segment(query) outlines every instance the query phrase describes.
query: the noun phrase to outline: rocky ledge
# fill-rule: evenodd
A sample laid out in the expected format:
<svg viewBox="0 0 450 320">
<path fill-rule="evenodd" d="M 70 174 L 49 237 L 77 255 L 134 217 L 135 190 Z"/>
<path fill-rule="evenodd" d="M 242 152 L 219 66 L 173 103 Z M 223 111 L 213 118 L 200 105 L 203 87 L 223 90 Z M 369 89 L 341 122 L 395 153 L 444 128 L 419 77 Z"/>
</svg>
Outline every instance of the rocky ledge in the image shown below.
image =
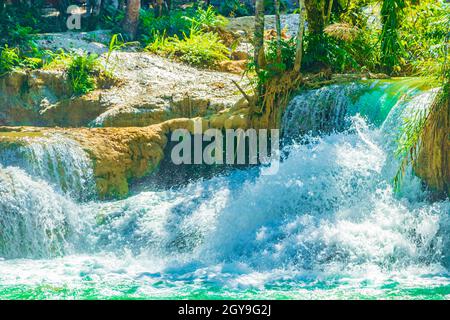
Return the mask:
<svg viewBox="0 0 450 320">
<path fill-rule="evenodd" d="M 146 53 L 119 52 L 112 55 L 108 67 L 119 81 L 120 85 L 114 86 L 103 83 L 99 84 L 100 89 L 83 96 L 73 96 L 62 71 L 52 70 L 37 70 L 29 72 L 14 72 L 0 79 L 0 125 L 21 126 L 109 127 L 147 126 L 175 118 L 208 116 L 231 107 L 242 97 L 232 81 L 241 82 L 241 76 L 229 73 L 197 69 Z"/>
</svg>

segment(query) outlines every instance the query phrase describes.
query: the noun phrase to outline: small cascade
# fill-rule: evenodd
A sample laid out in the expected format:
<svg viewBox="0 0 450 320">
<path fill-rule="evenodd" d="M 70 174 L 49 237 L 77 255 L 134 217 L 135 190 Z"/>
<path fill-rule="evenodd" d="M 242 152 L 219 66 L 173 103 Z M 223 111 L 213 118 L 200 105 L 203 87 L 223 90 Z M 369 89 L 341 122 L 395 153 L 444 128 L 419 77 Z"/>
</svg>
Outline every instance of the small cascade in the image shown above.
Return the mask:
<svg viewBox="0 0 450 320">
<path fill-rule="evenodd" d="M 392 109 L 399 104 L 403 106 L 419 94 L 423 92 L 431 92 L 429 88 L 424 88 L 423 81 L 414 78 L 399 81 L 385 80 L 370 80 L 338 85 L 332 85 L 304 92 L 293 98 L 287 107 L 282 120 L 283 136 L 288 140 L 298 141 L 304 135 L 316 136 L 346 129 L 351 123 L 347 117 L 358 114 L 365 118 L 374 126 L 382 126 L 388 116 L 397 119 L 397 115 L 390 114 Z"/>
<path fill-rule="evenodd" d="M 70 196 L 74 199 L 83 201 L 91 199 L 95 196 L 96 192 L 92 163 L 88 156 L 76 142 L 59 134 L 55 134 L 47 136 L 30 139 L 23 144 L 2 150 L 0 150 L 0 163 L 6 166 L 16 166 L 21 168 L 27 172 L 30 176 L 38 177 L 53 185 L 57 190 Z"/>
<path fill-rule="evenodd" d="M 410 119 L 415 117 L 418 113 L 426 111 L 430 106 L 438 91 L 437 89 L 432 89 L 427 91 L 417 94 L 410 98 L 408 96 L 404 97 L 398 101 L 392 109 L 388 116 L 381 126 L 383 133 L 389 137 L 389 141 L 395 143 L 398 136 L 397 136 L 406 119 Z"/>
<path fill-rule="evenodd" d="M 284 137 L 290 139 L 295 139 L 307 134 L 317 135 L 321 133 L 328 133 L 334 130 L 341 131 L 346 127 L 345 119 L 349 105 L 352 103 L 351 94 L 361 90 L 364 86 L 357 84 L 349 84 L 347 85 L 332 85 L 315 90 L 311 90 L 294 97 L 287 107 L 283 117 L 282 127 Z"/>
<path fill-rule="evenodd" d="M 0 257 L 7 258 L 36 258 L 62 256 L 70 246 L 70 243 L 78 243 L 77 235 L 79 222 L 79 209 L 72 201 L 57 193 L 45 182 L 41 180 L 34 180 L 22 170 L 14 167 L 0 168 Z"/>
</svg>

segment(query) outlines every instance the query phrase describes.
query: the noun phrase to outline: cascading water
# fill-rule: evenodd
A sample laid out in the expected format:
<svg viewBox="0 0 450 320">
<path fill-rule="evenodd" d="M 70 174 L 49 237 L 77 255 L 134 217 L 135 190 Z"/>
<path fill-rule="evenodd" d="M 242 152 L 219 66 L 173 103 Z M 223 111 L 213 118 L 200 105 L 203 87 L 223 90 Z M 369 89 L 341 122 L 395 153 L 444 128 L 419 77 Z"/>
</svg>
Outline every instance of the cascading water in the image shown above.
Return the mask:
<svg viewBox="0 0 450 320">
<path fill-rule="evenodd" d="M 288 146 L 288 156 L 280 165 L 276 176 L 260 175 L 261 167 L 241 170 L 165 190 L 146 190 L 121 201 L 101 202 L 75 202 L 44 175 L 34 179 L 20 169 L 9 166 L 0 169 L 0 232 L 0 257 L 0 296 L 44 298 L 54 297 L 101 298 L 119 297 L 176 298 L 313 298 L 422 297 L 447 298 L 450 294 L 449 201 L 429 203 L 418 179 L 411 175 L 406 177 L 407 197 L 394 193 L 391 183 L 393 169 L 397 164 L 392 155 L 395 137 L 390 134 L 398 129 L 402 114 L 411 108 L 426 107 L 432 99 L 432 91 L 422 91 L 412 87 L 392 82 L 333 86 L 302 94 L 294 99 L 284 118 L 284 135 L 294 141 L 299 138 L 299 120 L 307 110 L 321 105 L 321 111 L 337 106 L 334 126 L 340 130 L 327 134 L 311 135 L 306 144 L 295 142 Z M 319 123 L 315 132 L 326 131 L 323 123 Z M 13 259 L 39 256 L 46 259 Z M 31 233 L 33 227 L 38 231 L 34 239 Z"/>
<path fill-rule="evenodd" d="M 48 136 L 35 138 L 23 145 L 13 146 L 0 151 L 0 163 L 7 166 L 14 166 L 19 167 L 26 171 L 29 175 L 40 178 L 52 184 L 60 192 L 65 193 L 78 200 L 87 200 L 92 198 L 95 194 L 95 183 L 93 177 L 93 170 L 92 165 L 88 157 L 78 144 L 74 141 L 59 134 L 54 134 Z"/>
<path fill-rule="evenodd" d="M 54 192 L 52 188 L 44 181 L 31 179 L 24 171 L 14 167 L 9 167 L 5 169 L 0 167 L 0 256 L 6 258 L 43 257 L 58 256 L 63 254 L 67 248 L 72 245 L 67 241 L 72 238 L 76 238 L 74 226 L 79 223 L 78 208 L 72 201 Z"/>
</svg>

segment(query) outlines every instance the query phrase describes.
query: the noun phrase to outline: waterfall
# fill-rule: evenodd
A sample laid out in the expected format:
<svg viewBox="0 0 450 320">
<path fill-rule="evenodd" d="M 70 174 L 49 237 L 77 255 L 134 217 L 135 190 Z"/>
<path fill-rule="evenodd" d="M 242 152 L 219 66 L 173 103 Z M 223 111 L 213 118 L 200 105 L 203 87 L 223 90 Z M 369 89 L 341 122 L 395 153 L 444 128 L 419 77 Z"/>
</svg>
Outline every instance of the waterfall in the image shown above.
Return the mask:
<svg viewBox="0 0 450 320">
<path fill-rule="evenodd" d="M 0 256 L 5 258 L 44 257 L 60 256 L 65 253 L 66 249 L 71 246 L 69 240 L 75 240 L 79 222 L 79 209 L 72 201 L 57 193 L 45 182 L 41 180 L 35 180 L 22 170 L 14 167 L 0 168 Z"/>
<path fill-rule="evenodd" d="M 96 192 L 92 163 L 88 156 L 76 142 L 60 134 L 53 134 L 48 136 L 33 138 L 18 146 L 14 144 L 12 147 L 0 150 L 0 163 L 7 166 L 16 166 L 21 168 L 27 172 L 30 176 L 38 177 L 46 181 L 51 184 L 59 191 L 66 193 L 75 199 L 80 200 L 87 200 L 93 198 Z"/>
<path fill-rule="evenodd" d="M 341 131 L 349 127 L 348 116 L 359 114 L 374 126 L 382 126 L 388 116 L 398 120 L 398 114 L 391 115 L 391 111 L 396 105 L 405 106 L 412 99 L 423 92 L 421 87 L 422 83 L 413 78 L 399 81 L 374 80 L 327 86 L 318 89 L 305 91 L 293 98 L 287 107 L 282 120 L 283 136 L 289 140 L 298 140 L 307 134 L 313 135 L 328 134 L 334 131 Z M 398 106 L 396 110 L 402 110 Z"/>
<path fill-rule="evenodd" d="M 359 91 L 363 89 L 363 85 L 353 84 L 347 85 L 333 85 L 315 90 L 311 90 L 297 96 L 292 99 L 287 108 L 284 115 L 282 125 L 283 133 L 286 138 L 293 139 L 298 138 L 307 134 L 317 135 L 321 133 L 328 133 L 334 130 L 341 131 L 345 128 L 345 117 L 347 114 L 347 110 L 352 103 L 351 94 Z"/>
<path fill-rule="evenodd" d="M 427 193 L 414 175 L 405 176 L 405 193 L 395 194 L 391 182 L 398 163 L 393 154 L 403 117 L 420 108 L 427 108 L 432 100 L 434 91 L 395 81 L 370 81 L 343 85 L 335 85 L 302 93 L 292 100 L 283 119 L 284 135 L 294 142 L 286 146 L 287 155 L 275 176 L 261 175 L 263 168 L 254 167 L 194 181 L 169 189 L 147 189 L 122 200 L 102 202 L 74 196 L 73 191 L 86 186 L 91 170 L 80 149 L 75 145 L 59 137 L 46 138 L 27 150 L 0 152 L 3 166 L 0 170 L 0 258 L 0 283 L 8 289 L 23 283 L 33 289 L 49 283 L 54 287 L 65 287 L 73 297 L 131 297 L 135 298 L 212 297 L 255 298 L 273 296 L 289 298 L 322 297 L 326 294 L 343 297 L 374 297 L 388 293 L 400 297 L 410 297 L 429 289 L 437 298 L 450 294 L 450 201 L 427 203 Z M 44 289 L 45 297 L 61 297 L 59 292 Z M 65 171 L 63 183 L 57 173 Z M 306 132 L 308 143 L 300 143 Z M 65 184 L 77 187 L 66 189 Z"/>
</svg>

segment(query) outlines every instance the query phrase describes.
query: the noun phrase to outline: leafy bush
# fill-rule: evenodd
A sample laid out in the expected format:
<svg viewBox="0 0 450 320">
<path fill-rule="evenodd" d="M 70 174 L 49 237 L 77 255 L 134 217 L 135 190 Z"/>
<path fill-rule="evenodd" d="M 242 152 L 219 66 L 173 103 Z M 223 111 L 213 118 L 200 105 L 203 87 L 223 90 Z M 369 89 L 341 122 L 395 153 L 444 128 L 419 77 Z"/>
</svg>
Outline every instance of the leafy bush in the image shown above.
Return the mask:
<svg viewBox="0 0 450 320">
<path fill-rule="evenodd" d="M 1 76 L 12 70 L 16 67 L 20 65 L 20 61 L 19 50 L 16 48 L 9 48 L 7 44 L 2 48 L 0 48 L 0 76 Z"/>
<path fill-rule="evenodd" d="M 219 62 L 227 59 L 228 49 L 225 45 L 222 44 L 218 35 L 212 32 L 202 33 L 191 31 L 190 36 L 184 35 L 182 40 L 177 37 L 173 38 L 174 49 L 174 55 L 179 57 L 181 61 L 185 62 L 189 64 L 202 67 L 206 66 L 210 67 L 213 66 Z"/>
<path fill-rule="evenodd" d="M 267 76 L 271 76 L 282 73 L 288 70 L 292 70 L 294 66 L 295 61 L 296 49 L 296 38 L 291 38 L 286 40 L 282 38 L 281 47 L 281 61 L 278 60 L 278 54 L 277 50 L 278 46 L 278 41 L 274 39 L 275 40 L 271 40 L 267 43 L 266 60 L 266 64 L 265 68 L 268 73 Z"/>
<path fill-rule="evenodd" d="M 73 54 L 68 53 L 61 49 L 56 52 L 48 51 L 44 51 L 43 58 L 43 67 L 44 69 L 53 70 L 63 70 L 67 69 L 72 62 L 73 58 L 74 58 Z"/>
<path fill-rule="evenodd" d="M 201 6 L 195 9 L 181 10 L 172 10 L 170 16 L 155 17 L 153 10 L 142 10 L 140 16 L 139 32 L 141 41 L 147 44 L 154 42 L 157 35 L 165 34 L 165 35 L 170 37 L 175 36 L 182 37 L 186 34 L 189 34 L 193 30 L 197 32 L 201 30 L 208 31 L 212 31 L 216 28 L 222 27 L 226 25 L 227 21 L 224 17 L 219 15 L 212 6 L 210 6 L 204 10 Z"/>
<path fill-rule="evenodd" d="M 106 5 L 101 13 L 99 24 L 100 24 L 100 28 L 105 29 L 111 29 L 111 31 L 115 33 L 119 33 L 121 30 L 122 23 L 125 17 L 125 11 L 120 9 L 118 10 L 113 6 L 109 4 L 106 1 Z"/>
<path fill-rule="evenodd" d="M 378 47 L 379 40 L 378 42 L 379 35 L 377 30 L 372 28 L 367 28 L 364 24 L 361 28 L 345 23 L 336 23 L 325 28 L 325 33 L 334 43 L 338 47 L 343 50 L 341 52 L 344 56 L 344 64 L 333 65 L 331 66 L 333 70 L 344 71 L 350 71 L 356 68 L 363 68 L 369 70 L 375 71 L 379 69 L 380 55 Z M 350 57 L 349 59 L 345 60 L 346 57 Z"/>
<path fill-rule="evenodd" d="M 212 6 L 208 6 L 206 10 L 201 7 L 199 7 L 192 17 L 186 16 L 183 18 L 191 23 L 191 30 L 199 31 L 202 30 L 210 30 L 226 26 L 228 22 L 228 20 L 222 16 L 217 14 L 216 10 Z"/>
<path fill-rule="evenodd" d="M 413 5 L 408 6 L 405 17 L 400 30 L 402 44 L 406 52 L 405 72 L 421 75 L 439 74 L 444 61 L 445 38 L 448 33 L 448 27 L 450 24 L 450 4 L 446 3 L 442 0 L 423 0 Z"/>
<path fill-rule="evenodd" d="M 171 40 L 170 42 L 171 37 L 168 37 L 165 32 L 161 33 L 159 32 L 155 32 L 152 37 L 153 41 L 146 46 L 145 50 L 152 53 L 164 55 L 168 55 L 173 52 L 173 48 Z"/>
<path fill-rule="evenodd" d="M 246 16 L 250 15 L 252 11 L 252 8 L 245 2 L 241 0 L 228 0 L 222 2 L 219 8 L 219 13 L 225 16 L 235 17 Z"/>
<path fill-rule="evenodd" d="M 141 10 L 140 18 L 139 31 L 141 41 L 147 44 L 152 42 L 155 40 L 155 36 L 159 34 L 165 34 L 169 36 L 173 36 L 176 35 L 181 36 L 186 33 L 190 32 L 191 22 L 187 21 L 184 17 L 186 13 L 180 10 L 176 10 L 172 11 L 170 16 L 155 17 L 153 10 Z"/>
<path fill-rule="evenodd" d="M 85 94 L 94 90 L 95 90 L 96 86 L 95 78 L 93 77 L 94 73 L 98 71 L 98 56 L 93 54 L 85 54 L 81 55 L 76 55 L 72 60 L 68 68 L 67 73 L 67 77 L 70 84 L 74 93 L 78 95 L 81 94 Z"/>
<path fill-rule="evenodd" d="M 346 47 L 344 42 L 336 40 L 326 35 L 313 35 L 307 34 L 304 39 L 305 54 L 302 62 L 303 68 L 307 70 L 315 70 L 324 67 L 329 67 L 334 71 L 340 72 L 352 70 L 358 67 L 358 63 Z"/>
<path fill-rule="evenodd" d="M 182 38 L 177 36 L 171 37 L 166 37 L 165 34 L 159 35 L 155 35 L 155 41 L 145 48 L 151 52 L 161 54 L 166 56 L 175 57 L 182 61 L 191 65 L 202 67 L 213 67 L 219 62 L 228 59 L 228 48 L 222 43 L 218 34 L 211 32 L 204 33 L 199 31 L 191 30 L 190 35 L 184 34 Z"/>
</svg>

